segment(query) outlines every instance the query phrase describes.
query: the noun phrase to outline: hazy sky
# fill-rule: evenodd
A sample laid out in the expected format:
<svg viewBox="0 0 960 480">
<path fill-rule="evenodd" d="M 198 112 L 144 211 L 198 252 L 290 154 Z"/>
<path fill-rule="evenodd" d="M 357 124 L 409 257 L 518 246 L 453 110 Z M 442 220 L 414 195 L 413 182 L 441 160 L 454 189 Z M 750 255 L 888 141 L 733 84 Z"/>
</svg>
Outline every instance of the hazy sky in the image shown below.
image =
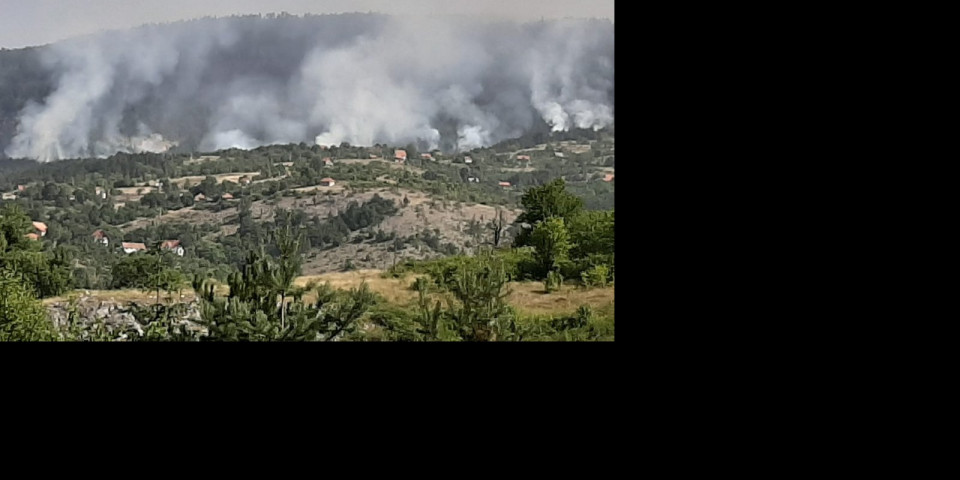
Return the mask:
<svg viewBox="0 0 960 480">
<path fill-rule="evenodd" d="M 146 23 L 174 21 L 212 15 L 250 14 L 286 11 L 291 14 L 361 12 L 371 11 L 391 14 L 412 15 L 479 15 L 526 20 L 569 17 L 585 18 L 594 17 L 614 19 L 614 0 L 0 0 L 0 47 L 13 48 L 50 43 L 73 36 L 96 32 L 100 30 L 132 27 Z"/>
</svg>

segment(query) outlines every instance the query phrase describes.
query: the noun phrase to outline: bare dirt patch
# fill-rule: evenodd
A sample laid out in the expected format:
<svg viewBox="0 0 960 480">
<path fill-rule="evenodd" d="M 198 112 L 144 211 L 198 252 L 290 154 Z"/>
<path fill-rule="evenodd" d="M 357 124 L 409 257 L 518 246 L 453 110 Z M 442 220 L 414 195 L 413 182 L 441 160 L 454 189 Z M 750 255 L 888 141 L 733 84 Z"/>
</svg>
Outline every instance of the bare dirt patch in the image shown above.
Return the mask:
<svg viewBox="0 0 960 480">
<path fill-rule="evenodd" d="M 228 218 L 237 213 L 237 209 L 233 208 L 227 209 L 217 212 L 206 210 L 197 210 L 193 207 L 188 207 L 173 211 L 169 211 L 160 216 L 151 218 L 140 218 L 120 227 L 122 231 L 127 232 L 146 227 L 154 223 L 178 223 L 201 224 L 222 224 Z"/>
<path fill-rule="evenodd" d="M 216 180 L 218 184 L 227 181 L 235 183 L 239 183 L 239 179 L 244 176 L 248 176 L 252 179 L 261 174 L 260 170 L 255 172 L 246 172 L 222 174 L 212 175 Z M 196 185 L 202 182 L 207 176 L 185 176 L 187 177 L 182 177 L 171 179 L 171 183 L 176 184 L 181 187 L 188 182 L 192 185 Z"/>
<path fill-rule="evenodd" d="M 387 165 L 391 168 L 398 170 L 407 170 L 418 174 L 422 174 L 426 171 L 419 167 L 414 166 L 407 163 L 400 163 L 379 159 L 343 159 L 335 161 L 337 163 L 353 164 L 366 165 L 375 162 Z"/>
<path fill-rule="evenodd" d="M 184 162 L 184 165 L 198 164 L 200 163 L 216 161 L 222 157 L 216 156 L 200 156 L 199 158 L 188 160 Z"/>
</svg>

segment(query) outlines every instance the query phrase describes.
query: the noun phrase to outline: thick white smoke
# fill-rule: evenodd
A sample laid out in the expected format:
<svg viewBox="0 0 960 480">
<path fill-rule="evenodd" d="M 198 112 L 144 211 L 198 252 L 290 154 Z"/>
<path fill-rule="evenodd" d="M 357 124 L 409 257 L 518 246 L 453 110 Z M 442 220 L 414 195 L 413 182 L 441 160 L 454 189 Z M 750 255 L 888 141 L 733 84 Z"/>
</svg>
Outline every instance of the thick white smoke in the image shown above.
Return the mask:
<svg viewBox="0 0 960 480">
<path fill-rule="evenodd" d="M 269 20 L 254 18 L 211 19 L 108 33 L 55 45 L 46 50 L 44 62 L 58 78 L 54 92 L 41 102 L 32 102 L 19 115 L 19 131 L 5 152 L 12 157 L 29 157 L 47 161 L 69 157 L 110 155 L 118 151 L 163 151 L 177 145 L 197 149 L 252 148 L 263 144 L 310 142 L 329 145 L 346 142 L 357 145 L 420 143 L 433 148 L 444 145 L 467 149 L 514 137 L 543 123 L 555 130 L 603 127 L 613 123 L 613 24 L 607 21 L 560 21 L 525 24 L 469 22 L 463 19 L 417 19 L 371 15 L 340 15 L 306 19 Z"/>
</svg>

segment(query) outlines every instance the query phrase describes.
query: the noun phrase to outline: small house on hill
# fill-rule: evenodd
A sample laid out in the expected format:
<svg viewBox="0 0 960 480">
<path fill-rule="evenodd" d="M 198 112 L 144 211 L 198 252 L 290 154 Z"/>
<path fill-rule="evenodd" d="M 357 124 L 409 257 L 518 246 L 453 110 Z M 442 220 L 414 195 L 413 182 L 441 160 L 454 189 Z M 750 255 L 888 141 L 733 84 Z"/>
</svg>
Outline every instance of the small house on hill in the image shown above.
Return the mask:
<svg viewBox="0 0 960 480">
<path fill-rule="evenodd" d="M 105 246 L 109 244 L 109 240 L 106 234 L 103 230 L 96 230 L 92 235 L 95 242 Z"/>
<path fill-rule="evenodd" d="M 40 236 L 35 233 L 28 233 L 30 234 L 26 234 L 25 237 L 31 240 L 35 241 L 39 241 L 40 237 Z"/>
<path fill-rule="evenodd" d="M 467 155 L 464 159 L 464 163 L 467 164 L 472 164 L 473 162 L 472 158 L 468 156 Z"/>
<path fill-rule="evenodd" d="M 37 234 L 42 237 L 46 235 L 48 228 L 46 224 L 42 222 L 32 222 L 33 228 L 35 229 Z"/>
<path fill-rule="evenodd" d="M 25 191 L 27 187 L 24 185 L 18 185 L 17 187 L 17 191 L 19 192 L 23 192 Z"/>
<path fill-rule="evenodd" d="M 421 159 L 432 160 L 433 160 L 433 156 L 429 153 L 424 153 L 422 154 L 421 155 Z"/>
<path fill-rule="evenodd" d="M 234 198 L 235 197 L 231 194 L 229 193 L 225 193 L 219 197 L 223 200 L 233 200 Z"/>
<path fill-rule="evenodd" d="M 147 250 L 146 245 L 143 243 L 121 242 L 121 247 L 125 253 L 130 254 L 136 252 L 145 251 Z"/>
<path fill-rule="evenodd" d="M 397 149 L 399 150 L 395 150 L 395 152 L 394 159 L 398 162 L 405 162 L 407 159 L 407 152 L 404 150 Z"/>
<path fill-rule="evenodd" d="M 517 160 L 521 160 L 530 161 L 531 159 L 532 158 L 528 155 L 517 155 Z"/>
<path fill-rule="evenodd" d="M 335 180 L 331 178 L 327 177 L 329 178 L 324 178 L 320 181 L 320 185 L 324 187 L 331 187 L 335 185 Z"/>
<path fill-rule="evenodd" d="M 604 178 L 603 177 L 603 181 L 608 182 L 612 182 L 614 179 L 615 175 L 613 174 L 606 174 Z"/>
<path fill-rule="evenodd" d="M 378 155 L 374 154 L 369 154 L 369 158 L 371 159 L 375 159 L 379 158 Z"/>
<path fill-rule="evenodd" d="M 324 166 L 332 166 L 334 163 L 330 157 L 326 157 L 322 159 Z"/>
<path fill-rule="evenodd" d="M 252 178 L 248 176 L 244 175 L 246 176 L 242 176 L 237 180 L 240 184 L 245 186 L 251 184 L 252 182 Z"/>
<path fill-rule="evenodd" d="M 511 185 L 511 183 L 509 182 L 505 182 L 501 181 L 500 183 L 499 181 L 499 186 L 504 187 L 510 187 Z"/>
<path fill-rule="evenodd" d="M 107 191 L 102 187 L 95 187 L 95 194 L 102 199 L 106 199 L 107 197 Z"/>
<path fill-rule="evenodd" d="M 168 240 L 161 243 L 161 249 L 173 251 L 175 253 L 179 256 L 184 256 L 185 252 L 184 248 L 180 244 L 180 240 Z"/>
<path fill-rule="evenodd" d="M 194 202 L 198 202 L 206 200 L 206 196 L 202 193 L 198 193 L 194 198 Z"/>
<path fill-rule="evenodd" d="M 564 158 L 564 154 L 561 152 L 555 152 L 554 155 L 559 158 Z"/>
</svg>

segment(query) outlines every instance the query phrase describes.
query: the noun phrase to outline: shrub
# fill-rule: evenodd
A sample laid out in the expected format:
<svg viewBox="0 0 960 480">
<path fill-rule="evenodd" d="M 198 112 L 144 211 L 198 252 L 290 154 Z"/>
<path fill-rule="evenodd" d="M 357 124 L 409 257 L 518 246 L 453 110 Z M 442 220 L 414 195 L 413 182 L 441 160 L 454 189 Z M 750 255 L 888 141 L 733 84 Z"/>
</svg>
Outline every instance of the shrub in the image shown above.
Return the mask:
<svg viewBox="0 0 960 480">
<path fill-rule="evenodd" d="M 548 292 L 552 292 L 556 290 L 560 290 L 562 287 L 563 276 L 557 271 L 551 271 L 547 273 L 546 278 L 544 282 L 545 290 Z"/>
<path fill-rule="evenodd" d="M 581 278 L 584 286 L 593 287 L 604 287 L 608 284 L 608 280 L 610 275 L 610 269 L 605 265 L 596 265 L 581 273 Z"/>
</svg>

